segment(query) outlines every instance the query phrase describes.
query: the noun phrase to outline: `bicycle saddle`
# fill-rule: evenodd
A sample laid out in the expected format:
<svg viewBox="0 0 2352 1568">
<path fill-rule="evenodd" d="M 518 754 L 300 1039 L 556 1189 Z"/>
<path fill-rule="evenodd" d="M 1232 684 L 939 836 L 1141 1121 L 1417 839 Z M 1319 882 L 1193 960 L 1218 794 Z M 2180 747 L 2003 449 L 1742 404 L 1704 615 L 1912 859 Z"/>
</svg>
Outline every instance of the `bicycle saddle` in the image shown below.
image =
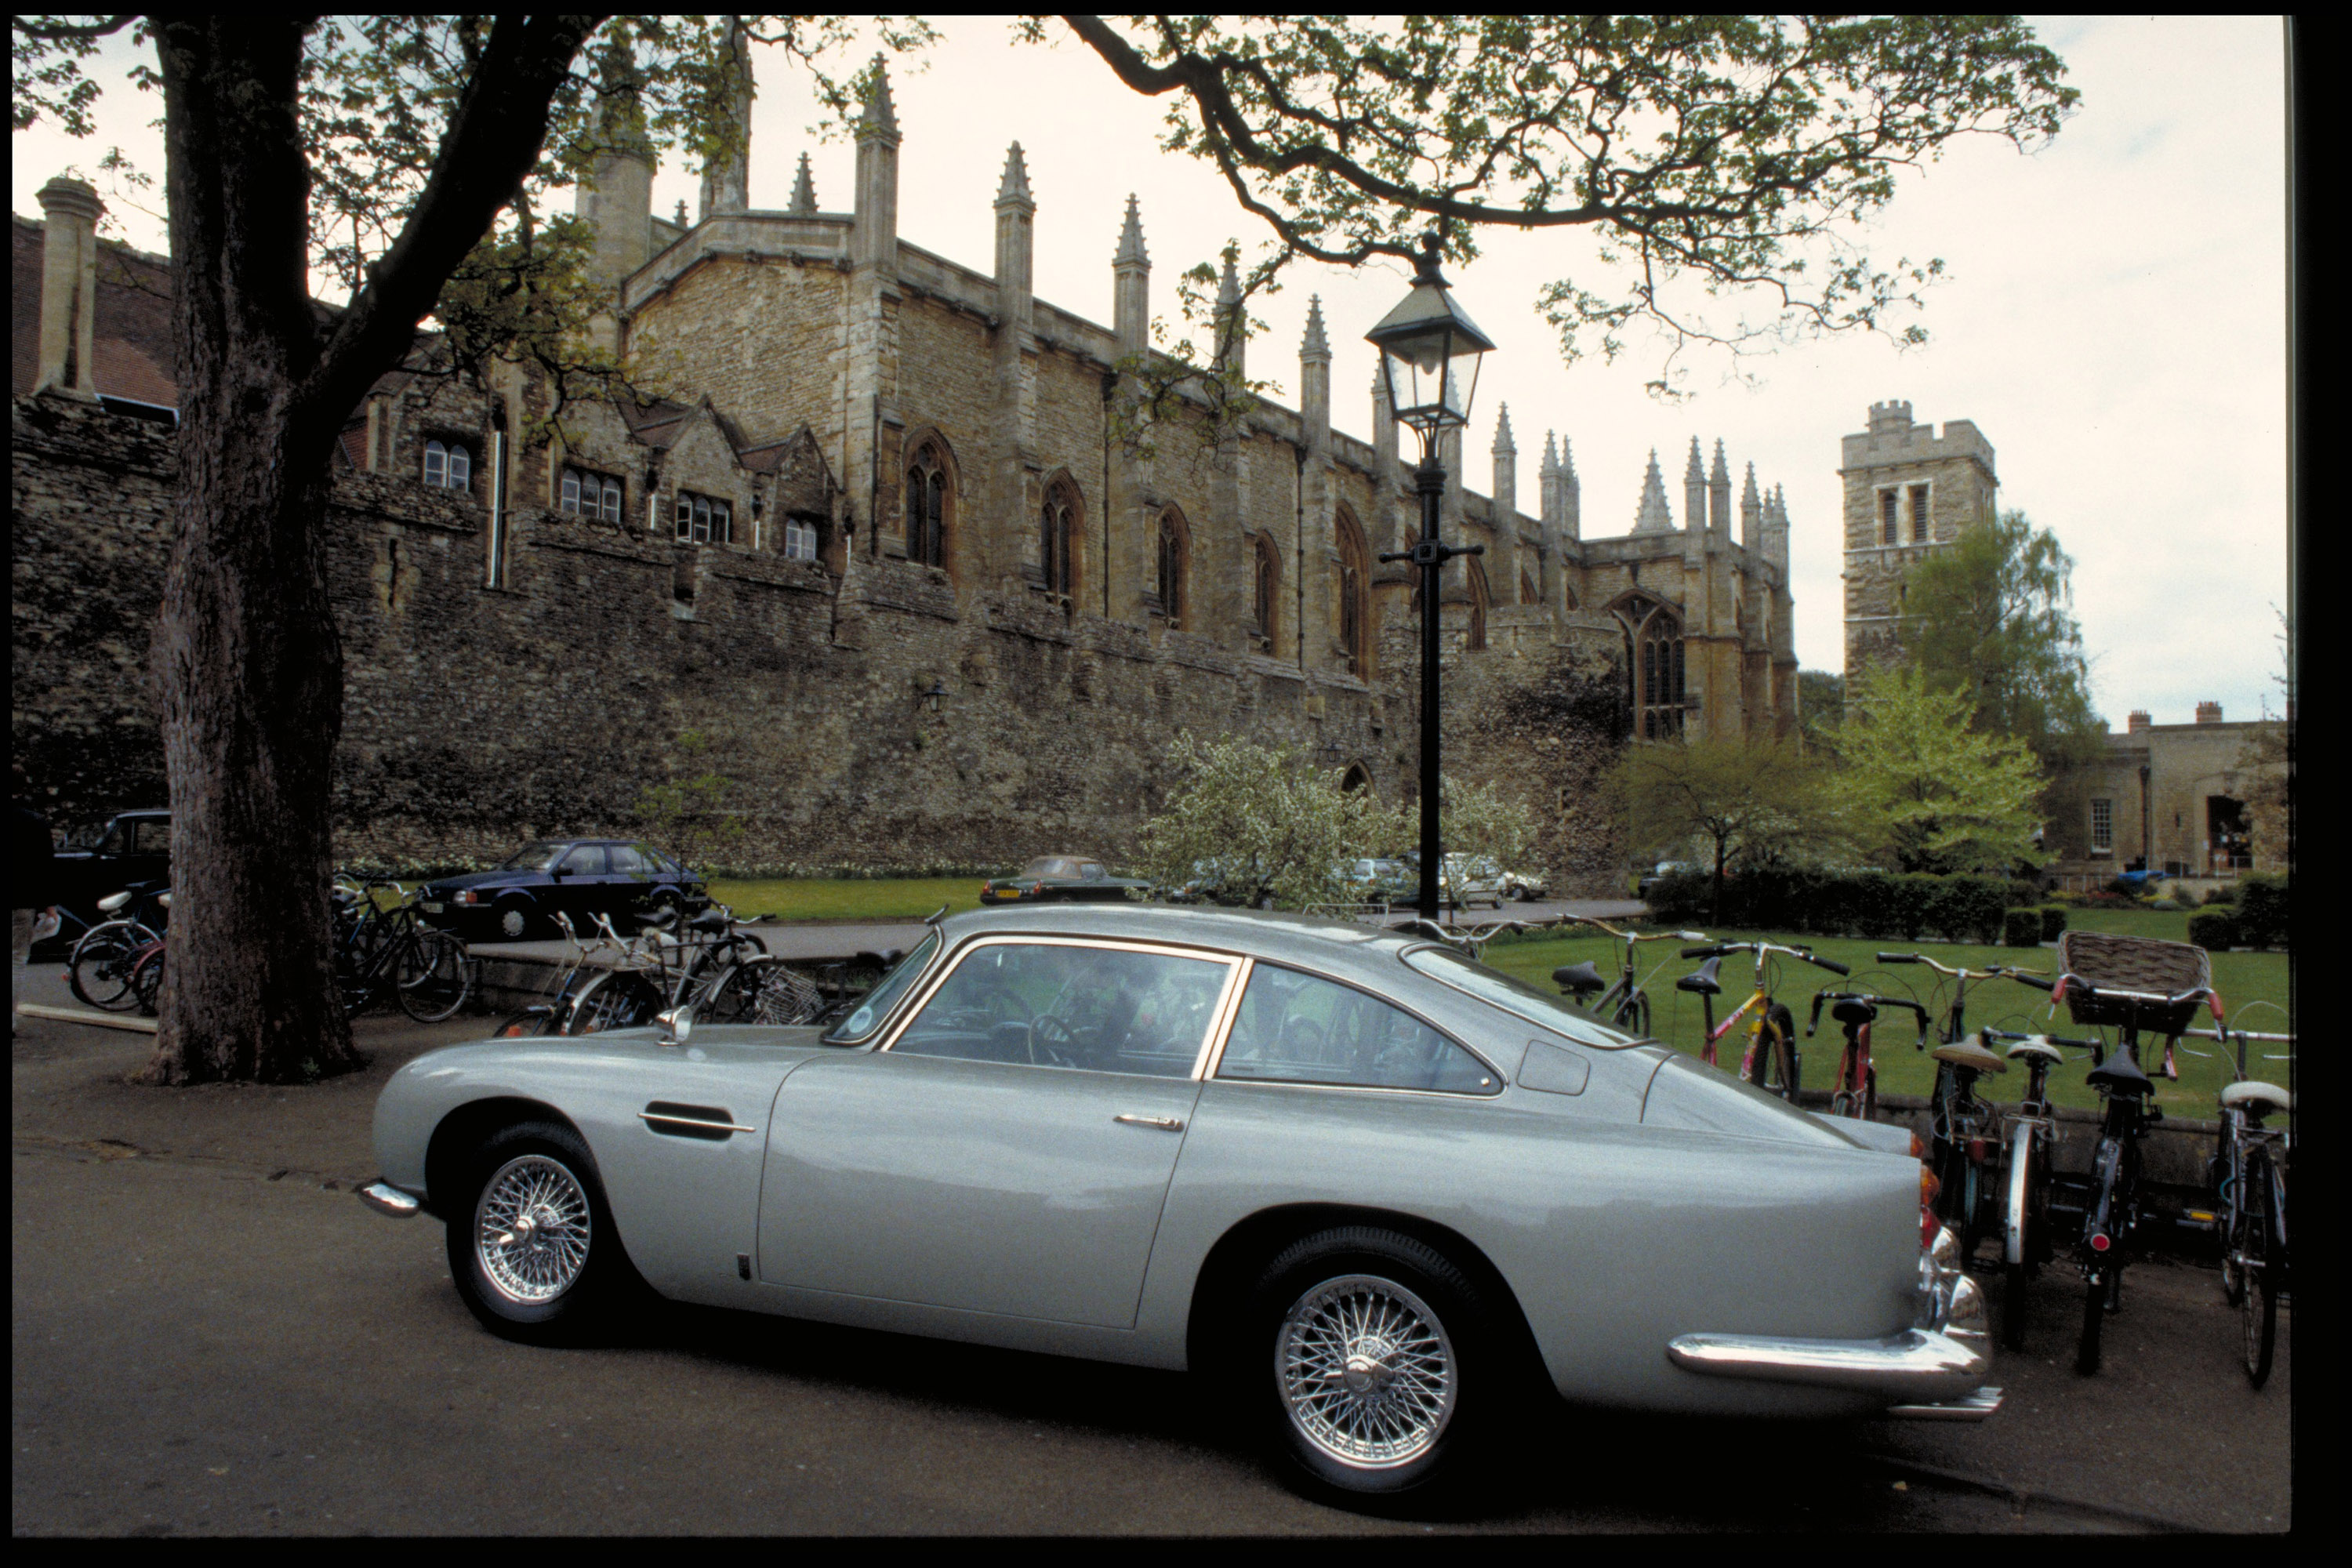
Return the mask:
<svg viewBox="0 0 2352 1568">
<path fill-rule="evenodd" d="M 2011 1044 L 2006 1050 L 2007 1057 L 2011 1059 L 2026 1057 L 2039 1058 L 2055 1066 L 2063 1060 L 2063 1054 L 2042 1037 L 2031 1037 L 2026 1039 Z"/>
<path fill-rule="evenodd" d="M 2280 1110 L 2292 1110 L 2292 1097 L 2286 1089 L 2266 1082 L 2248 1079 L 2231 1083 L 2220 1090 L 2220 1104 L 2225 1109 L 2249 1105 L 2258 1105 Z"/>
<path fill-rule="evenodd" d="M 1580 996 L 1603 989 L 1607 983 L 1597 972 L 1593 962 L 1588 961 L 1573 964 L 1556 967 L 1550 977 L 1562 990 Z"/>
<path fill-rule="evenodd" d="M 1718 977 L 1721 955 L 1706 959 L 1697 971 L 1679 978 L 1674 983 L 1677 990 L 1712 995 L 1720 994 L 1722 986 Z"/>
<path fill-rule="evenodd" d="M 2006 1062 L 1990 1051 L 1971 1040 L 1936 1046 L 1931 1054 L 1936 1059 L 1984 1073 L 2000 1074 L 2006 1071 Z"/>
<path fill-rule="evenodd" d="M 1842 1025 L 1862 1025 L 1873 1022 L 1877 1015 L 1877 1009 L 1871 1004 L 1854 999 L 1844 999 L 1832 1004 L 1832 1018 Z"/>
<path fill-rule="evenodd" d="M 716 910 L 708 910 L 693 917 L 688 923 L 690 929 L 709 932 L 724 932 L 730 929 L 730 923 L 727 916 Z"/>
<path fill-rule="evenodd" d="M 2153 1094 L 2153 1083 L 2136 1063 L 2132 1061 L 2127 1052 L 2119 1049 L 2108 1057 L 2105 1063 L 2087 1075 L 2086 1082 L 2095 1089 L 2113 1093 Z"/>
</svg>

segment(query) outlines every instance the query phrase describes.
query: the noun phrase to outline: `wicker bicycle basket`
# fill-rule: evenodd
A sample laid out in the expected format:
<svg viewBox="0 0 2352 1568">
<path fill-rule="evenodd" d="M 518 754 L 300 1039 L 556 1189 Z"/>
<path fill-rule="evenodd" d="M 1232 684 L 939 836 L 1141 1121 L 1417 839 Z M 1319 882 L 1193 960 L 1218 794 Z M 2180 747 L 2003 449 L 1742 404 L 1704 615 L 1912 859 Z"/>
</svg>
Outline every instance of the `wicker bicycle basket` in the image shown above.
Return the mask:
<svg viewBox="0 0 2352 1568">
<path fill-rule="evenodd" d="M 2205 949 L 2186 942 L 2072 930 L 2062 933 L 2059 944 L 2060 970 L 2083 980 L 2101 993 L 2124 992 L 2138 995 L 2091 994 L 2069 985 L 2066 995 L 2074 1024 L 2092 1026 L 2133 1027 L 2168 1035 L 2180 1034 L 2205 1002 L 2201 994 L 2176 1003 L 2150 999 L 2210 990 L 2210 960 Z"/>
</svg>

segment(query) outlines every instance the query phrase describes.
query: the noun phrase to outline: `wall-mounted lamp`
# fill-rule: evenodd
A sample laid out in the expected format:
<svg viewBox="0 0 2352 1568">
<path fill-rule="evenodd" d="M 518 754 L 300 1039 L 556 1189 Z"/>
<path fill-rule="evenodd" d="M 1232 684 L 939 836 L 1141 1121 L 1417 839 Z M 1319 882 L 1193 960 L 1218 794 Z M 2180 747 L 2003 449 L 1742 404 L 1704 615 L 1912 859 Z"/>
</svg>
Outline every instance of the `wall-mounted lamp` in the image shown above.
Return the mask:
<svg viewBox="0 0 2352 1568">
<path fill-rule="evenodd" d="M 929 711 L 935 713 L 940 711 L 942 700 L 948 693 L 943 681 L 935 677 L 929 688 L 919 695 Z"/>
</svg>

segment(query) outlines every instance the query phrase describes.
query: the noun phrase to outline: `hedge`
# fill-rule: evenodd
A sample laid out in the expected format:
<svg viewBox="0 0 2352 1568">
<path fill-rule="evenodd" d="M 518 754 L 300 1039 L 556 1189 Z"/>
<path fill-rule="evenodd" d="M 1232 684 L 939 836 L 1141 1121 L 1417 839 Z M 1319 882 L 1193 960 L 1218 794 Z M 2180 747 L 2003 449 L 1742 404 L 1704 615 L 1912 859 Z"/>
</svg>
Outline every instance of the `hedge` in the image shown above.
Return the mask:
<svg viewBox="0 0 2352 1568">
<path fill-rule="evenodd" d="M 2225 952 L 2237 944 L 2236 918 L 2224 910 L 2195 914 L 2189 922 L 2189 939 L 2193 944 L 2211 952 Z"/>
<path fill-rule="evenodd" d="M 2067 927 L 2066 909 L 2059 906 L 2046 906 L 2040 910 L 2041 923 L 2041 941 L 2047 942 L 2056 942 L 2063 933 Z"/>
<path fill-rule="evenodd" d="M 2239 881 L 2235 921 L 2236 943 L 2250 947 L 2284 949 L 2289 945 L 2289 885 L 2286 877 L 2249 874 Z"/>
<path fill-rule="evenodd" d="M 2004 918 L 2003 945 L 2014 948 L 2037 947 L 2041 941 L 2042 918 L 2040 910 L 2014 909 L 2006 911 Z"/>
<path fill-rule="evenodd" d="M 1730 928 L 1800 931 L 1868 939 L 1914 942 L 1929 932 L 1952 940 L 1992 943 L 2001 939 L 2010 888 L 2006 879 L 1984 877 L 1826 871 L 1795 867 L 1748 869 L 1726 879 L 1721 917 L 1714 914 L 1712 876 L 1703 871 L 1669 873 L 1654 886 L 1647 899 L 1654 919 L 1667 924 L 1702 924 L 1715 920 Z"/>
</svg>

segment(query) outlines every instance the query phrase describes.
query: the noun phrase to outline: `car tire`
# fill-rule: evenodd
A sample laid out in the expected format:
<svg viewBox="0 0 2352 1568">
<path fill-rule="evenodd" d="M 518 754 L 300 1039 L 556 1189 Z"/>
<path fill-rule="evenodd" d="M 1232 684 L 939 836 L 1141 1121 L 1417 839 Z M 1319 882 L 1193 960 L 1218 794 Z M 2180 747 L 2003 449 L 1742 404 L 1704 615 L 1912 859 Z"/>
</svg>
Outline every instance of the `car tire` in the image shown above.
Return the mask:
<svg viewBox="0 0 2352 1568">
<path fill-rule="evenodd" d="M 1267 1264 L 1250 1295 L 1234 1371 L 1270 1451 L 1309 1494 L 1355 1500 L 1443 1491 L 1447 1481 L 1475 1468 L 1464 1462 L 1501 1426 L 1507 1391 L 1492 1309 L 1475 1285 L 1443 1254 L 1414 1238 L 1377 1227 L 1349 1226 L 1313 1234 L 1286 1247 Z"/>
<path fill-rule="evenodd" d="M 529 902 L 520 899 L 508 899 L 496 905 L 489 915 L 494 940 L 519 941 L 529 937 L 535 923 Z"/>
<path fill-rule="evenodd" d="M 614 1327 L 627 1307 L 643 1300 L 646 1290 L 620 1245 L 593 1157 L 575 1131 L 559 1122 L 533 1121 L 509 1125 L 488 1136 L 466 1163 L 454 1201 L 445 1209 L 446 1252 L 453 1279 L 467 1307 L 491 1333 L 519 1342 L 545 1345 L 574 1344 Z M 517 1220 L 531 1223 L 530 1233 L 518 1240 Z"/>
</svg>

